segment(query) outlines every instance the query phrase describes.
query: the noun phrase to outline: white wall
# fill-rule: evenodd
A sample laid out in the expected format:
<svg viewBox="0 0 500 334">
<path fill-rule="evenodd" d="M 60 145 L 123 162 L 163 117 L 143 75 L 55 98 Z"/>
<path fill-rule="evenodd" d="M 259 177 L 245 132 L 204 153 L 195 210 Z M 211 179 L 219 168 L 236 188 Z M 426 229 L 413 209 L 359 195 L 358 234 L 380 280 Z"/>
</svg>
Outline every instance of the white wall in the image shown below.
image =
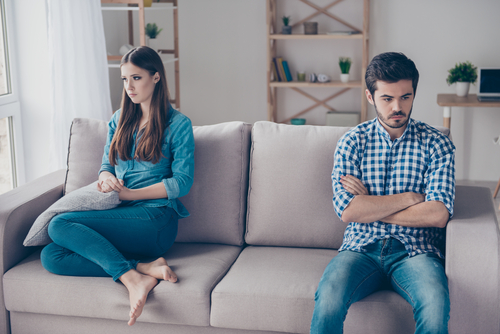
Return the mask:
<svg viewBox="0 0 500 334">
<path fill-rule="evenodd" d="M 237 120 L 253 123 L 267 118 L 265 0 L 179 0 L 181 111 L 190 117 L 195 125 Z M 500 66 L 500 44 L 497 35 L 500 30 L 500 20 L 496 17 L 500 10 L 500 2 L 495 0 L 428 0 L 412 1 L 390 0 L 372 0 L 370 20 L 370 58 L 384 51 L 401 51 L 416 62 L 421 77 L 412 117 L 434 125 L 442 125 L 442 109 L 436 103 L 437 94 L 455 92 L 446 83 L 447 70 L 456 63 L 468 60 L 478 66 Z M 27 179 L 31 179 L 49 172 L 45 153 L 48 143 L 48 118 L 50 107 L 47 88 L 43 83 L 47 76 L 47 51 L 45 10 L 42 0 L 17 0 L 16 22 L 19 50 L 21 105 L 23 113 Z M 452 108 L 452 132 L 457 149 L 457 179 L 486 180 L 496 181 L 500 176 L 500 147 L 493 145 L 491 139 L 500 133 L 500 108 Z M 353 76 L 360 76 L 360 46 L 354 41 L 313 42 L 281 41 L 277 51 L 288 58 L 293 71 L 299 70 L 329 73 L 335 80 L 338 74 L 337 59 L 340 55 L 354 57 Z M 310 101 L 295 93 L 279 91 L 279 116 L 283 118 L 308 106 Z M 105 22 L 108 45 L 118 46 L 127 42 L 127 28 L 120 28 L 126 20 L 118 18 L 112 23 Z M 345 15 L 355 26 L 362 26 L 356 12 L 361 6 L 362 0 L 347 0 L 330 10 Z M 354 90 L 331 105 L 339 110 L 355 110 L 360 108 L 359 90 Z M 290 0 L 277 0 L 287 6 L 283 9 L 296 20 L 311 12 L 304 4 Z M 309 124 L 323 124 L 325 109 L 318 108 L 306 116 Z M 320 29 L 342 29 L 342 27 L 319 16 Z M 121 89 L 119 83 L 112 92 L 113 107 L 118 107 Z M 332 93 L 320 90 L 307 91 L 322 97 Z M 332 2 L 328 0 L 315 0 L 318 5 Z M 375 117 L 374 111 L 370 108 L 368 117 Z M 471 93 L 476 93 L 476 87 L 472 85 Z M 169 35 L 165 29 L 161 34 Z"/>
</svg>

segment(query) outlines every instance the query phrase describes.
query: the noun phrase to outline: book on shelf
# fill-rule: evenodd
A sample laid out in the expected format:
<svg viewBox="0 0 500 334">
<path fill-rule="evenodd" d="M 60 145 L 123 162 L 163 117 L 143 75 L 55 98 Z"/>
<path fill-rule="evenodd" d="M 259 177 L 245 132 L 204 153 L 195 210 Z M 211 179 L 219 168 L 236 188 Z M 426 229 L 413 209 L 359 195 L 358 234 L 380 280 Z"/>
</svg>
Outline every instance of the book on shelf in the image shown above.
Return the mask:
<svg viewBox="0 0 500 334">
<path fill-rule="evenodd" d="M 287 61 L 282 61 L 282 63 L 287 81 L 289 82 L 293 81 L 293 79 L 289 69 Z"/>
<path fill-rule="evenodd" d="M 281 82 L 282 80 L 279 69 L 278 62 L 276 58 L 273 58 L 273 63 L 272 65 L 273 69 L 273 73 L 275 74 L 275 81 Z"/>
<path fill-rule="evenodd" d="M 281 77 L 283 82 L 288 82 L 282 63 L 283 59 L 282 57 L 278 57 L 277 60 L 278 65 L 279 73 Z"/>
</svg>

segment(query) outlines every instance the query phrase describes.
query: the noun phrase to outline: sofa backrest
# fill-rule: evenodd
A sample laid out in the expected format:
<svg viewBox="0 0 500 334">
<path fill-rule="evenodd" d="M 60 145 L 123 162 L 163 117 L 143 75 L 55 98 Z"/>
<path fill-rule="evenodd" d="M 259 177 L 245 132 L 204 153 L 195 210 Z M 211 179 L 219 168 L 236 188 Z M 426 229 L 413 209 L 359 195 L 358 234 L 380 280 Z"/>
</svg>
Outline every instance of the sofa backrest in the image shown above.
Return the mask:
<svg viewBox="0 0 500 334">
<path fill-rule="evenodd" d="M 333 157 L 337 142 L 350 128 L 346 127 L 311 126 L 299 126 L 278 124 L 269 122 L 255 122 L 252 131 L 252 145 L 250 163 L 249 193 L 247 215 L 247 228 L 245 239 L 248 244 L 297 247 L 332 248 L 336 249 L 340 247 L 346 225 L 335 214 L 332 203 L 331 175 L 333 164 Z"/>
<path fill-rule="evenodd" d="M 195 168 L 194 183 L 189 194 L 179 199 L 191 213 L 190 217 L 180 220 L 177 242 L 203 242 L 242 245 L 244 232 L 246 213 L 246 206 L 251 125 L 240 122 L 230 122 L 213 125 L 193 127 L 195 142 Z M 107 134 L 107 122 L 93 119 L 75 118 L 72 124 L 68 152 L 68 166 L 65 187 L 65 194 L 89 184 L 97 180 Z"/>
<path fill-rule="evenodd" d="M 251 125 L 240 122 L 230 122 L 211 125 L 193 127 L 195 142 L 195 167 L 194 182 L 189 194 L 180 199 L 192 215 L 180 221 L 177 242 L 204 242 L 237 245 L 243 245 L 244 239 L 248 186 L 248 172 L 250 148 L 250 139 Z"/>
</svg>

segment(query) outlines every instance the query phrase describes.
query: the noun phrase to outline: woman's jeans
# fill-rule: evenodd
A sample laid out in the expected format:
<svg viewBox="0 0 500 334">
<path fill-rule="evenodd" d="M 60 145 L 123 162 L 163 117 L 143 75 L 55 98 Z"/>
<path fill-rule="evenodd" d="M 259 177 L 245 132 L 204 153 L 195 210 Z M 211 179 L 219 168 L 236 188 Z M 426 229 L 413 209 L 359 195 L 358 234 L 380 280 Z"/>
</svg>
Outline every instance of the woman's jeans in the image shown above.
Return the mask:
<svg viewBox="0 0 500 334">
<path fill-rule="evenodd" d="M 351 304 L 364 298 L 388 284 L 412 306 L 418 334 L 427 333 L 437 334 L 442 333 L 448 333 L 448 324 L 450 307 L 448 285 L 443 264 L 443 260 L 433 253 L 420 254 L 410 258 L 403 244 L 394 238 L 378 240 L 375 244 L 364 247 L 368 251 L 363 253 L 346 250 L 340 252 L 328 265 L 320 281 L 315 298 L 316 302 L 311 325 L 311 333 L 343 333 L 343 323 Z"/>
<path fill-rule="evenodd" d="M 54 217 L 49 224 L 48 231 L 49 235 L 53 241 L 42 250 L 41 259 L 43 267 L 53 273 L 61 275 L 80 276 L 112 277 L 116 281 L 126 272 L 135 268 L 140 259 L 159 257 L 171 247 L 177 235 L 178 215 L 172 208 L 163 207 L 123 206 L 114 209 L 99 211 L 90 211 L 63 213 Z"/>
</svg>

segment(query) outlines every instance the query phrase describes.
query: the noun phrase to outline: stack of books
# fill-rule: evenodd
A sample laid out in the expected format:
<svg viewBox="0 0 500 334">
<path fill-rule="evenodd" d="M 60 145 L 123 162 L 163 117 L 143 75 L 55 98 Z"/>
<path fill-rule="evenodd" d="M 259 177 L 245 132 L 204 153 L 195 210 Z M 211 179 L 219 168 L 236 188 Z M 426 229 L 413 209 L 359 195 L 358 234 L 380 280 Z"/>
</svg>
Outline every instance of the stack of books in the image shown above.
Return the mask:
<svg viewBox="0 0 500 334">
<path fill-rule="evenodd" d="M 287 61 L 283 60 L 282 56 L 273 58 L 273 59 L 271 67 L 272 67 L 272 71 L 274 76 L 274 81 L 285 82 L 289 82 L 293 81 Z"/>
</svg>

